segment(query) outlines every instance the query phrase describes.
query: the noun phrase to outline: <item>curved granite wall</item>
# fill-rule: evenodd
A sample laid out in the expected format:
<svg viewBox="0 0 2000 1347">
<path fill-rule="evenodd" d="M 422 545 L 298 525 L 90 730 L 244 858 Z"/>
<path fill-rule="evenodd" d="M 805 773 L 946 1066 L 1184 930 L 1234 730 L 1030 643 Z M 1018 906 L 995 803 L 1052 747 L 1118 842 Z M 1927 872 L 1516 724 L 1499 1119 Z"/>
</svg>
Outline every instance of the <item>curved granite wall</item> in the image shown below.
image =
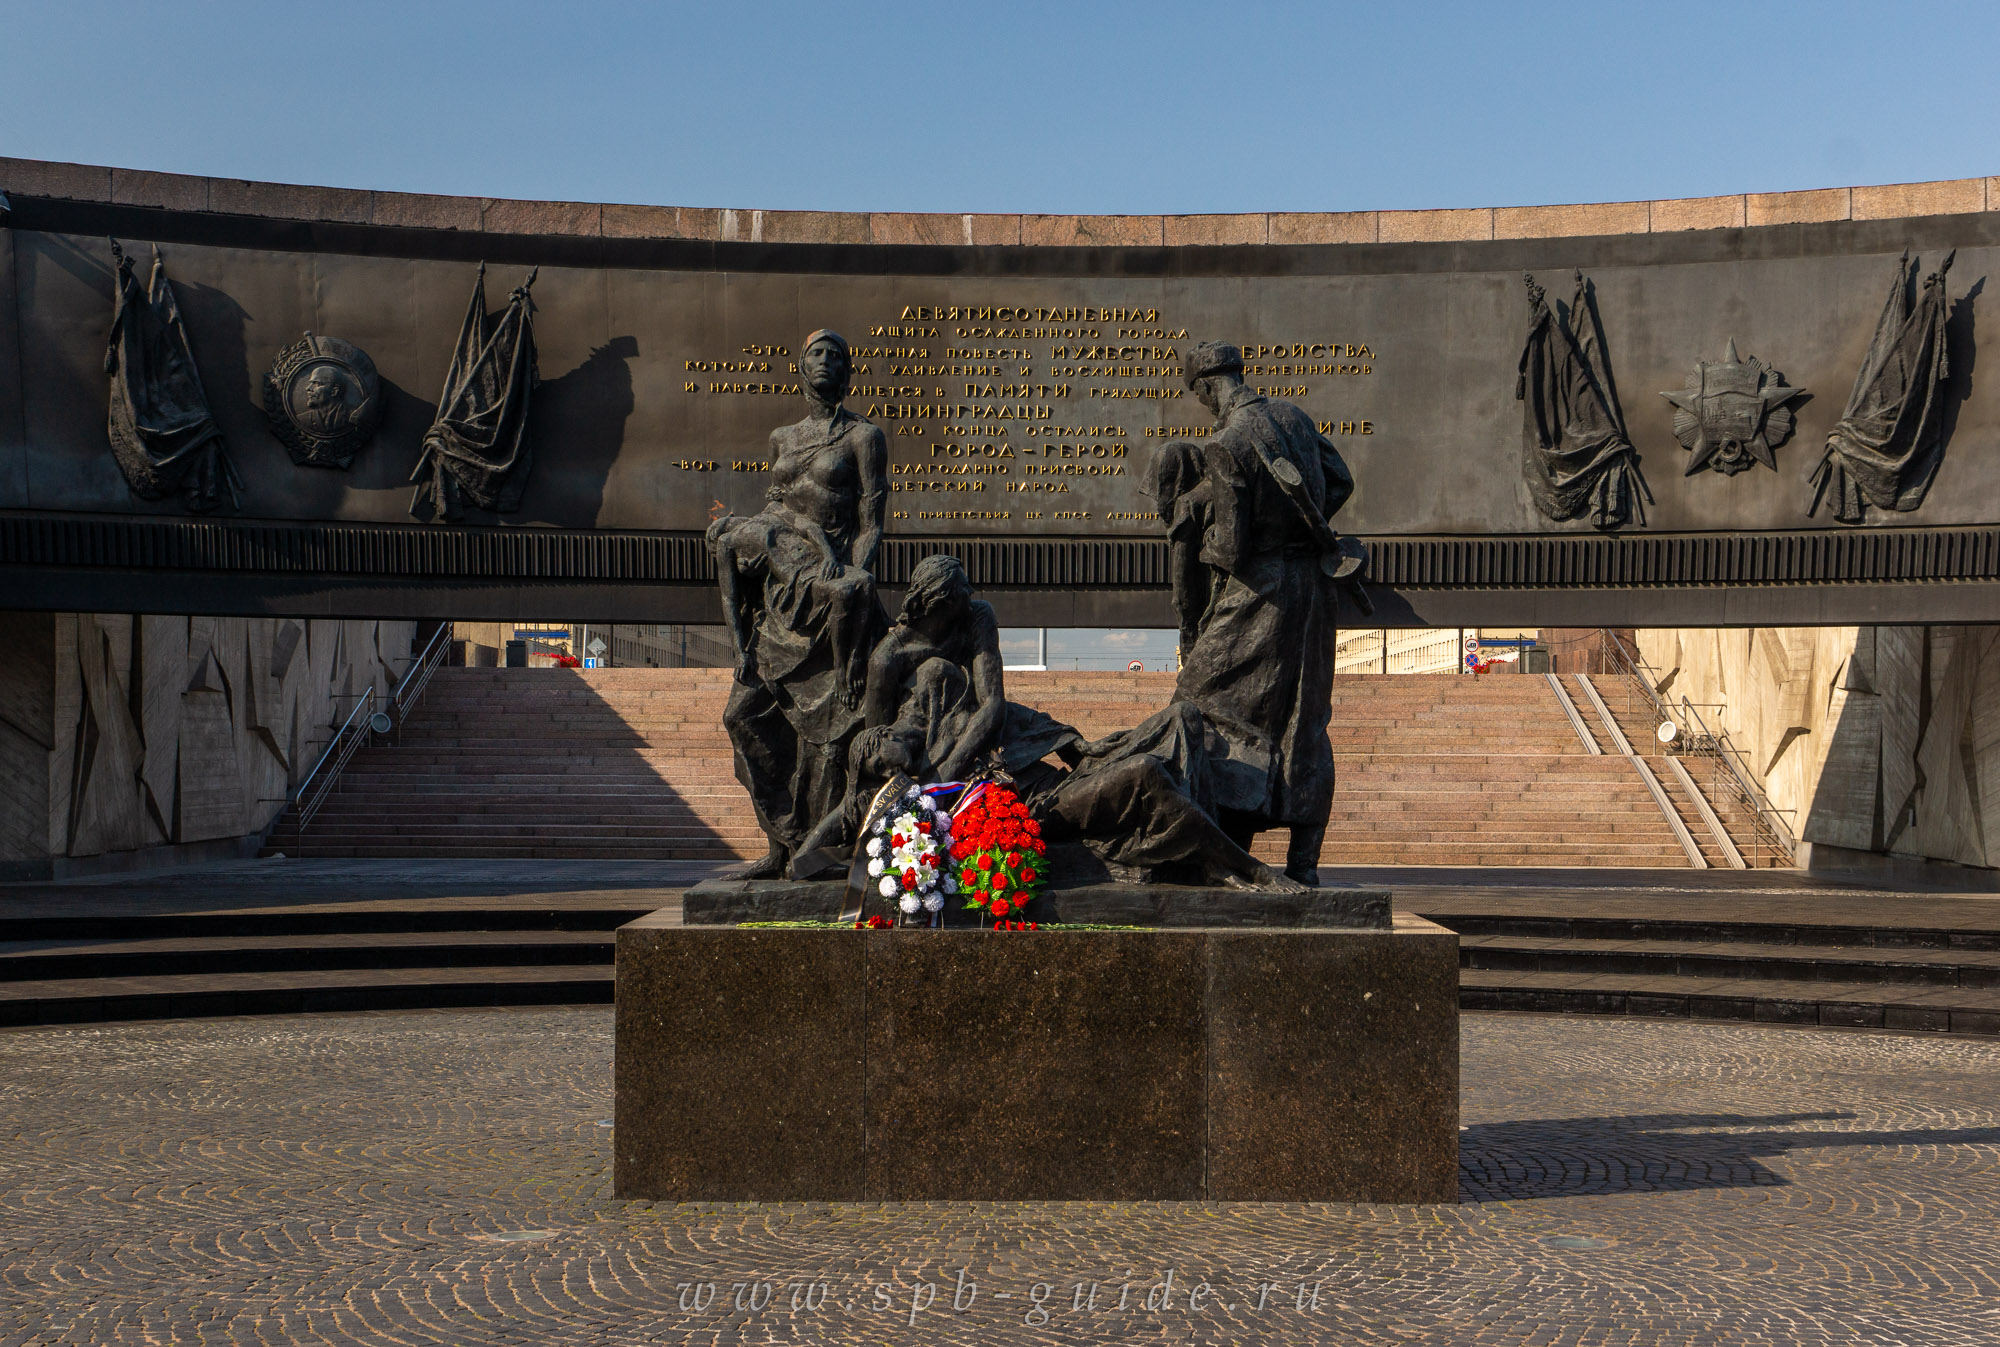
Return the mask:
<svg viewBox="0 0 2000 1347">
<path fill-rule="evenodd" d="M 1176 373 L 1191 341 L 1223 338 L 1246 346 L 1250 382 L 1304 406 L 1348 457 L 1361 486 L 1339 524 L 1371 542 L 1384 622 L 1743 622 L 1966 618 L 1987 609 L 2000 568 L 2000 474 L 1987 463 L 2000 395 L 1976 378 L 1978 301 L 2000 237 L 1988 180 L 1607 205 L 1416 212 L 1140 217 L 860 215 L 523 202 L 304 188 L 0 159 L 0 186 L 13 200 L 0 250 L 0 399 L 0 562 L 38 580 L 53 608 L 157 607 L 138 571 L 181 577 L 171 600 L 215 610 L 510 614 L 526 599 L 594 618 L 702 620 L 712 615 L 700 529 L 715 505 L 748 510 L 762 499 L 768 430 L 798 416 L 794 351 L 808 328 L 834 326 L 857 347 L 855 408 L 888 431 L 894 477 L 886 578 L 893 584 L 924 551 L 958 549 L 1014 621 L 1153 621 L 1164 617 L 1164 550 L 1143 482 L 1154 449 L 1205 430 Z M 160 245 L 240 488 L 241 510 L 191 518 L 178 500 L 137 500 L 106 445 L 105 337 L 113 305 L 111 237 Z M 1937 392 L 1945 456 L 1919 505 L 1838 524 L 1808 479 L 1850 397 L 1902 253 L 1928 274 L 1955 248 L 1943 313 L 1951 375 Z M 535 460 L 519 509 L 440 527 L 411 521 L 409 484 L 481 261 L 494 313 L 531 269 L 541 373 L 528 424 Z M 1554 518 L 1529 488 L 1524 459 L 1535 432 L 1515 391 L 1534 311 L 1523 271 L 1546 287 L 1557 342 L 1582 341 L 1644 479 L 1626 516 Z M 307 331 L 355 344 L 379 370 L 381 427 L 344 472 L 299 465 L 273 433 L 261 390 L 266 374 Z M 1753 406 L 1735 471 L 1691 470 L 1689 418 L 1724 424 L 1745 377 Z M 1569 312 L 1579 270 L 1591 302 Z"/>
</svg>

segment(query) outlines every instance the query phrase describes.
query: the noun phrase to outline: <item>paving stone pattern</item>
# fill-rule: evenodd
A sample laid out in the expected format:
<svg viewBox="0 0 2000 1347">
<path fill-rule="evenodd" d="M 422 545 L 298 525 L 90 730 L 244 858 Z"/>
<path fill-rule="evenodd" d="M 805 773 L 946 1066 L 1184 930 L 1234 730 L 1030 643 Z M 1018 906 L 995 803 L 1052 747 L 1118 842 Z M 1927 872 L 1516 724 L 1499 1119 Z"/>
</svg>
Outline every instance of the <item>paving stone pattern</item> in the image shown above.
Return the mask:
<svg viewBox="0 0 2000 1347">
<path fill-rule="evenodd" d="M 1750 1026 L 1467 1015 L 1460 1206 L 1192 1204 L 624 1204 L 609 1197 L 611 1010 L 596 1008 L 392 1013 L 13 1030 L 0 1034 L 0 1343 L 406 1344 L 1065 1343 L 1989 1344 L 2000 1340 L 2000 1045 L 1972 1040 Z"/>
</svg>

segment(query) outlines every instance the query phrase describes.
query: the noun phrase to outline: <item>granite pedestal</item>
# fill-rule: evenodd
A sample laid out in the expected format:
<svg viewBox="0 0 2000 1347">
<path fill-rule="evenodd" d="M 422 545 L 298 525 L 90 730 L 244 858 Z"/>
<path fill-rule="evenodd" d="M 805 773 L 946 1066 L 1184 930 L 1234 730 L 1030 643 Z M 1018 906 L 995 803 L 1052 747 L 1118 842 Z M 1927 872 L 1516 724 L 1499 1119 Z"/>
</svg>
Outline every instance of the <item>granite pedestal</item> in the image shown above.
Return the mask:
<svg viewBox="0 0 2000 1347">
<path fill-rule="evenodd" d="M 1457 1200 L 1458 1095 L 1457 935 L 1402 913 L 1389 928 L 1171 928 L 1027 932 L 686 927 L 664 912 L 618 930 L 614 1189 L 619 1197 L 664 1200 L 1208 1200 L 1446 1202 Z"/>
<path fill-rule="evenodd" d="M 1035 897 L 1016 917 L 1043 923 L 1107 924 L 1158 927 L 1369 928 L 1387 930 L 1391 927 L 1392 897 L 1386 889 L 1333 885 L 1288 894 L 1183 885 L 1060 881 Z M 691 887 L 682 898 L 683 923 L 691 926 L 732 925 L 755 921 L 835 920 L 853 900 L 842 881 L 748 881 L 708 880 Z M 948 900 L 942 914 L 943 925 L 974 927 L 991 922 L 982 911 Z M 893 913 L 895 909 L 885 901 L 870 904 L 870 912 Z"/>
</svg>

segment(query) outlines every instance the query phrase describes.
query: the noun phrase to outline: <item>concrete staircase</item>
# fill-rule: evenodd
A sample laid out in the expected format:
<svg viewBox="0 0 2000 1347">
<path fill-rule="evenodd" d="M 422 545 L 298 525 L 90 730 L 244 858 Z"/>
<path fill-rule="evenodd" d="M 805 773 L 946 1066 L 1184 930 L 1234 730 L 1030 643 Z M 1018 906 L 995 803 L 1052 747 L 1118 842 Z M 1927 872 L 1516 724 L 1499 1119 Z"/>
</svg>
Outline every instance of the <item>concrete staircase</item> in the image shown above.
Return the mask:
<svg viewBox="0 0 2000 1347">
<path fill-rule="evenodd" d="M 1701 896 L 1694 889 L 1654 898 L 1616 891 L 1462 891 L 1452 896 L 1412 896 L 1426 916 L 1460 933 L 1462 1009 L 1680 1018 L 2000 1035 L 2000 905 L 1985 896 L 1890 894 L 1831 888 L 1767 896 L 1750 887 Z M 1720 877 L 1753 878 L 1755 872 L 1731 871 Z"/>
<path fill-rule="evenodd" d="M 761 838 L 737 782 L 721 717 L 731 678 L 724 670 L 562 670 L 442 669 L 396 743 L 358 752 L 335 792 L 303 832 L 289 813 L 271 834 L 266 851 L 306 857 L 590 858 L 728 861 L 761 852 Z M 1342 676 L 1334 684 L 1332 737 L 1339 783 L 1324 858 L 1330 864 L 1510 865 L 1684 867 L 1690 861 L 1628 761 L 1587 752 L 1546 680 L 1532 676 Z M 1171 674 L 1012 673 L 1009 694 L 1095 736 L 1135 724 L 1170 700 Z M 1282 856 L 1283 834 L 1269 834 L 1258 847 L 1270 860 Z"/>
<path fill-rule="evenodd" d="M 497 1005 L 610 1003 L 614 997 L 613 931 L 649 911 L 678 912 L 683 887 L 710 871 L 704 862 L 360 859 L 269 861 L 136 874 L 108 880 L 5 886 L 0 895 L 0 1026 L 208 1016 Z M 1679 871 L 1666 883 L 1656 870 L 1353 868 L 1329 872 L 1336 882 L 1393 885 L 1398 904 L 1460 932 L 1460 996 L 1464 1009 L 1645 1016 L 2000 1035 L 2000 902 L 1987 894 L 1915 893 L 1859 888 L 1789 872 L 1746 870 Z"/>
<path fill-rule="evenodd" d="M 1546 679 L 1533 676 L 1416 675 L 1343 678 L 1336 681 L 1331 734 L 1336 757 L 1337 786 L 1325 857 L 1342 865 L 1686 866 L 1687 857 L 1649 794 L 1623 758 L 1592 755 L 1581 742 Z"/>
<path fill-rule="evenodd" d="M 761 835 L 736 780 L 721 715 L 732 681 L 728 670 L 595 669 L 441 669 L 395 743 L 378 743 L 355 754 L 337 788 L 303 832 L 291 810 L 270 834 L 264 852 L 299 857 L 428 857 L 725 861 L 761 852 Z"/>
</svg>

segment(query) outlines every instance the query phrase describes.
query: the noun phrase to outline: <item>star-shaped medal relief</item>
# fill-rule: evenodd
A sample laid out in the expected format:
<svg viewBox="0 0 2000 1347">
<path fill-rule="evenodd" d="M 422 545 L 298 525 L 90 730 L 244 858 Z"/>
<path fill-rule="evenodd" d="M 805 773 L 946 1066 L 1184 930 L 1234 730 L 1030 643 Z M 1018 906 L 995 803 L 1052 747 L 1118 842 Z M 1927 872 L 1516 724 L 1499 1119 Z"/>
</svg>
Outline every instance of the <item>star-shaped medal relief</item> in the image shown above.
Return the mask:
<svg viewBox="0 0 2000 1347">
<path fill-rule="evenodd" d="M 1781 373 L 1755 357 L 1741 358 L 1732 337 L 1723 361 L 1698 361 L 1683 390 L 1661 393 L 1675 406 L 1674 434 L 1692 456 L 1684 475 L 1691 475 L 1705 468 L 1730 477 L 1760 462 L 1776 471 L 1775 450 L 1791 436 L 1795 423 L 1793 402 L 1808 395 L 1807 389 L 1787 386 Z"/>
</svg>

